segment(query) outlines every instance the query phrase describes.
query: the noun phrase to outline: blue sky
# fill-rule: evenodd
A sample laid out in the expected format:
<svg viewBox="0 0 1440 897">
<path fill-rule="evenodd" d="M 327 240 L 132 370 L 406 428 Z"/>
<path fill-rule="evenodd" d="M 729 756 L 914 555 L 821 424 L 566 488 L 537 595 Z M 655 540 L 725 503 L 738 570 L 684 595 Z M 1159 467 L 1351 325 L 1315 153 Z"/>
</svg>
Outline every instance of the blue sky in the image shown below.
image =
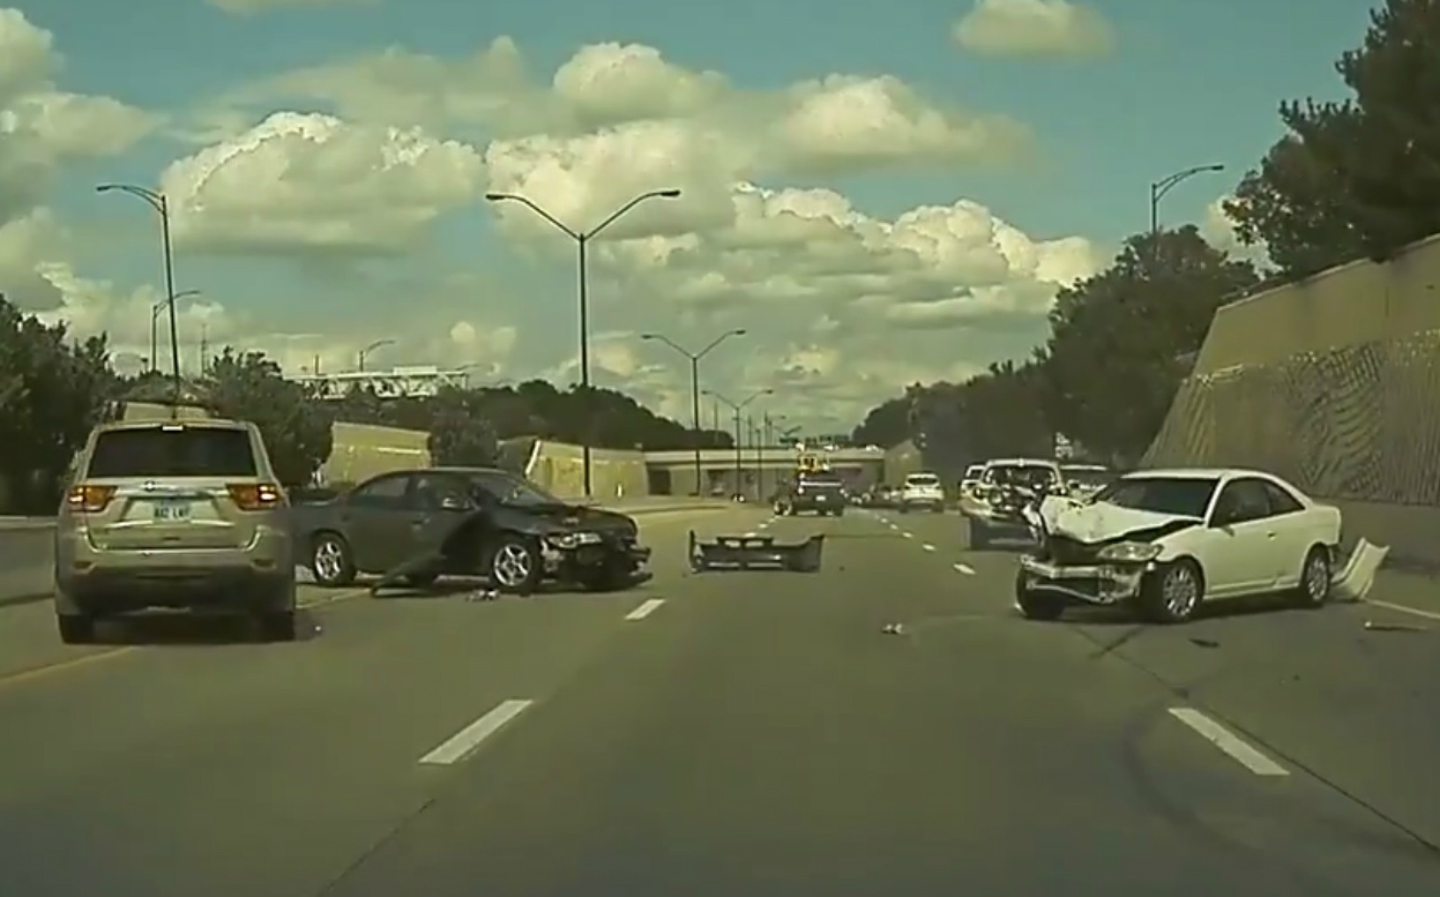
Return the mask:
<svg viewBox="0 0 1440 897">
<path fill-rule="evenodd" d="M 919 206 L 975 202 L 1036 243 L 1083 239 L 1102 262 L 1120 238 L 1146 226 L 1148 181 L 1193 164 L 1222 163 L 1228 171 L 1191 180 L 1166 199 L 1164 220 L 1206 222 L 1208 205 L 1230 188 L 1280 133 L 1275 108 L 1281 98 L 1339 95 L 1333 60 L 1365 33 L 1367 9 L 1353 0 L 1188 3 L 1097 0 L 1089 10 L 1110 25 L 1110 52 L 1001 55 L 959 45 L 953 27 L 973 8 L 971 1 L 897 0 L 881 5 L 840 0 L 753 0 L 689 6 L 654 0 L 536 0 L 523 4 L 459 4 L 435 0 L 307 1 L 239 14 L 193 0 L 104 5 L 90 0 L 38 0 L 20 7 L 32 26 L 50 32 L 65 65 L 53 78 L 55 90 L 112 98 L 156 116 L 154 128 L 118 154 L 71 153 L 40 198 L 69 234 L 42 261 L 63 261 L 78 279 L 111 283 L 104 300 L 117 307 L 157 275 L 154 225 L 139 203 L 92 194 L 98 180 L 159 184 L 167 165 L 206 148 L 192 133 L 224 111 L 226 126 L 206 136 L 213 144 L 236 139 L 274 112 L 335 113 L 373 134 L 393 107 L 325 91 L 259 89 L 284 73 L 324 66 L 352 93 L 365 87 L 342 67 L 388 47 L 454 61 L 509 36 L 538 90 L 583 46 L 610 42 L 651 46 L 675 67 L 723 74 L 731 93 L 724 121 L 735 122 L 745 104 L 776 119 L 792 85 L 840 73 L 862 80 L 890 76 L 961 127 L 967 114 L 1000 116 L 1029 130 L 1029 139 L 996 152 L 921 153 L 914 159 L 822 164 L 789 144 L 772 146 L 743 128 L 723 132 L 734 145 L 716 157 L 752 156 L 690 190 L 670 209 L 636 213 L 634 236 L 656 229 L 674 243 L 693 230 L 686 277 L 636 262 L 639 242 L 595 263 L 595 331 L 611 341 L 608 377 L 671 410 L 683 408 L 683 369 L 625 334 L 654 328 L 696 345 L 727 326 L 746 326 L 753 336 L 717 354 L 712 382 L 736 393 L 777 383 L 817 421 L 839 424 L 910 380 L 950 376 L 1022 350 L 1040 335 L 1044 283 L 1085 273 L 1074 242 L 1046 251 L 1066 274 L 995 275 L 984 265 L 956 268 L 943 259 L 892 288 L 876 270 L 849 279 L 818 267 L 815 243 L 791 258 L 776 246 L 723 255 L 728 224 L 694 209 L 733 174 L 767 189 L 822 188 L 842 193 L 867 220 L 890 221 Z M 217 222 L 177 244 L 180 287 L 204 289 L 217 338 L 263 346 L 292 360 L 270 333 L 317 333 L 332 368 L 370 338 L 396 338 L 383 363 L 473 364 L 490 376 L 566 375 L 574 344 L 573 267 L 565 247 L 512 212 L 503 220 L 480 199 L 435 204 L 436 216 L 378 257 L 371 246 L 323 252 L 307 241 L 321 230 L 317 200 L 298 197 L 305 185 L 285 187 L 305 211 L 293 251 L 255 235 L 274 222 L 252 220 L 245 235 L 219 225 L 221 213 L 267 218 L 266 191 L 313 169 L 317 192 L 325 159 L 305 167 L 240 169 L 255 207 L 226 206 L 216 193 L 196 208 Z M 422 122 L 427 138 L 460 141 L 482 158 L 492 142 L 533 136 L 509 120 L 474 115 Z M 452 340 L 448 332 L 460 320 L 491 336 L 513 327 L 513 339 Z M 593 218 L 606 198 L 587 204 L 573 186 L 554 200 Z M 504 188 L 490 159 L 466 186 Z M 371 216 L 348 205 L 332 210 L 356 228 Z M 535 191 L 548 182 L 511 166 L 510 173 Z M 664 172 L 692 171 L 690 163 L 646 159 Z M 557 140 L 582 139 L 587 131 L 571 120 Z M 92 309 L 76 325 L 114 320 Z"/>
</svg>

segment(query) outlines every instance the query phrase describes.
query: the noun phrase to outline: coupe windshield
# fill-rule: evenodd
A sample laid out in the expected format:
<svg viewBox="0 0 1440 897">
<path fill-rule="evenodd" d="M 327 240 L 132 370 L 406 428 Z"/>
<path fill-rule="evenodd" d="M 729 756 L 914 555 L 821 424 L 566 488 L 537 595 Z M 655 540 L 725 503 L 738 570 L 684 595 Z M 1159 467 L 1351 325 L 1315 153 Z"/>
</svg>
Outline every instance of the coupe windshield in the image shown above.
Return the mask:
<svg viewBox="0 0 1440 897">
<path fill-rule="evenodd" d="M 514 505 L 533 506 L 561 505 L 565 503 L 522 477 L 500 471 L 484 471 L 472 473 L 470 478 L 473 484 L 502 503 Z"/>
<path fill-rule="evenodd" d="M 1130 477 L 1118 480 L 1095 496 L 1094 500 L 1126 508 L 1203 519 L 1209 507 L 1211 499 L 1218 485 L 1218 480 L 1211 478 Z"/>
</svg>

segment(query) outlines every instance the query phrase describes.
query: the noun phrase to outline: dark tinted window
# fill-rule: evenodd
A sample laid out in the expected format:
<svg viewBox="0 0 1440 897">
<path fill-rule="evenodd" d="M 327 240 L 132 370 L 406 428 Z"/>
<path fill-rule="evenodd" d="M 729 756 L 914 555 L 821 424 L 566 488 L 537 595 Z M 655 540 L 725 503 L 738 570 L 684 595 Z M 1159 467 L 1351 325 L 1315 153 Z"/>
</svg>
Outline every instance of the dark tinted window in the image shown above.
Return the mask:
<svg viewBox="0 0 1440 897">
<path fill-rule="evenodd" d="M 799 479 L 799 484 L 807 488 L 839 488 L 843 485 L 838 475 L 821 473 L 803 474 Z"/>
<path fill-rule="evenodd" d="M 258 473 L 248 433 L 242 430 L 176 425 L 158 425 L 153 428 L 113 430 L 99 434 L 87 471 L 88 478 L 239 477 L 252 477 Z"/>
<path fill-rule="evenodd" d="M 1219 522 L 1238 523 L 1263 519 L 1272 515 L 1270 500 L 1264 481 L 1252 479 L 1232 480 L 1227 484 L 1216 504 L 1214 519 Z"/>
<path fill-rule="evenodd" d="M 1279 515 L 1295 513 L 1304 509 L 1299 501 L 1285 489 L 1271 482 L 1263 481 L 1265 490 L 1268 496 L 1270 509 L 1274 515 Z"/>
<path fill-rule="evenodd" d="M 1190 478 L 1135 477 L 1118 480 L 1098 494 L 1094 500 L 1132 509 L 1199 518 L 1204 518 L 1218 483 L 1216 479 Z"/>
<path fill-rule="evenodd" d="M 350 501 L 362 505 L 376 507 L 400 507 L 403 503 L 409 486 L 409 477 L 405 475 L 385 477 L 358 487 L 351 493 Z"/>
<path fill-rule="evenodd" d="M 525 505 L 546 505 L 563 504 L 561 500 L 549 494 L 524 478 L 501 471 L 476 471 L 469 475 L 471 482 L 494 499 L 508 504 Z"/>
</svg>

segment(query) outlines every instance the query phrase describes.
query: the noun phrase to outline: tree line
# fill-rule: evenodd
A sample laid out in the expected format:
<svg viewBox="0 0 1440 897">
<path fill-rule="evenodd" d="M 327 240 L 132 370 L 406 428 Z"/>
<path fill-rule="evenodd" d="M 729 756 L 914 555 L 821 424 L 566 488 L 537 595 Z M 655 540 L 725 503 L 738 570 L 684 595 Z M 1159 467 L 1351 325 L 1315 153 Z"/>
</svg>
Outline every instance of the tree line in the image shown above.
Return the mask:
<svg viewBox="0 0 1440 897">
<path fill-rule="evenodd" d="M 1193 225 L 1129 237 L 1105 270 L 1060 292 L 1049 314 L 1049 335 L 1026 359 L 992 364 L 987 372 L 964 383 L 916 384 L 870 411 L 852 436 L 857 442 L 893 445 L 912 438 L 933 467 L 951 473 L 985 457 L 1052 454 L 1057 433 L 1077 443 L 1090 458 L 1123 465 L 1137 461 L 1158 431 L 1218 308 L 1242 296 L 1358 259 L 1387 260 L 1401 247 L 1440 231 L 1440 4 L 1433 0 L 1390 0 L 1374 10 L 1363 43 L 1342 55 L 1334 67 L 1352 96 L 1339 102 L 1284 101 L 1278 111 L 1286 132 L 1239 184 L 1224 207 L 1243 246 L 1262 248 L 1269 261 L 1263 268 L 1211 246 Z"/>
<path fill-rule="evenodd" d="M 303 384 L 284 378 L 280 366 L 263 353 L 225 351 L 207 361 L 204 373 L 181 384 L 181 402 L 202 405 L 220 416 L 253 421 L 260 428 L 278 475 L 287 486 L 304 486 L 332 453 L 336 421 L 426 431 L 433 460 L 438 464 L 481 465 L 496 462 L 500 440 L 524 436 L 576 443 L 587 440 L 598 448 L 661 450 L 689 448 L 694 444 L 688 427 L 655 413 L 619 391 L 600 388 L 562 390 L 545 381 L 531 381 L 511 387 L 444 388 L 431 398 L 382 399 L 372 391 L 358 389 L 339 401 L 322 400 Z M 0 512 L 27 514 L 53 514 L 72 460 L 96 424 L 119 415 L 130 402 L 172 402 L 175 398 L 174 380 L 160 373 L 121 377 L 110 366 L 107 339 L 102 335 L 77 342 L 64 324 L 48 325 L 21 312 L 0 296 Z M 701 446 L 728 448 L 734 443 L 727 432 L 701 431 Z"/>
</svg>

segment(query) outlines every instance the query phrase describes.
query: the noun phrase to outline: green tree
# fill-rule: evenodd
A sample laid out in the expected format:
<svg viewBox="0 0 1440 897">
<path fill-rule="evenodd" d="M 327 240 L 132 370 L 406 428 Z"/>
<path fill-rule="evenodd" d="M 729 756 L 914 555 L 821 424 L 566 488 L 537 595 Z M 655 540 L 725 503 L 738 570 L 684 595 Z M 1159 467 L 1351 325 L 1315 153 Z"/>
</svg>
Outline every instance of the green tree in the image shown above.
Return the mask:
<svg viewBox="0 0 1440 897">
<path fill-rule="evenodd" d="M 1209 245 L 1192 225 L 1180 229 L 1131 237 L 1108 269 L 1059 293 L 1050 315 L 1052 335 L 1036 356 L 1043 408 L 1054 430 L 1124 464 L 1140 456 L 1158 431 L 1186 369 L 1185 356 L 1199 349 L 1218 306 L 1255 287 L 1259 280 L 1251 263 L 1236 260 Z"/>
<path fill-rule="evenodd" d="M 302 386 L 283 378 L 279 366 L 261 353 L 250 352 L 237 354 L 228 346 L 221 355 L 213 360 L 204 384 L 211 404 L 220 416 L 254 422 L 263 435 L 273 466 L 285 487 L 307 486 L 318 468 L 328 459 L 333 446 L 332 413 L 318 402 L 309 400 Z"/>
<path fill-rule="evenodd" d="M 498 443 L 495 431 L 484 415 L 485 397 L 473 391 L 446 388 L 442 390 L 430 403 L 432 414 L 427 445 L 434 463 L 438 465 L 461 466 L 493 466 L 498 457 Z"/>
<path fill-rule="evenodd" d="M 911 438 L 910 425 L 910 402 L 907 397 L 901 396 L 887 400 L 869 411 L 863 421 L 852 431 L 851 440 L 857 446 L 874 445 L 889 448 L 902 443 Z"/>
<path fill-rule="evenodd" d="M 1402 246 L 1440 230 L 1440 5 L 1432 0 L 1389 0 L 1371 14 L 1371 25 L 1360 48 L 1344 53 L 1335 68 L 1354 95 L 1342 103 L 1284 102 L 1279 113 L 1289 132 L 1272 148 L 1259 168 L 1247 174 L 1227 208 L 1246 244 L 1265 243 L 1275 264 L 1288 276 L 1305 276 L 1364 255 L 1381 261 Z"/>
<path fill-rule="evenodd" d="M 49 326 L 21 313 L 0 295 L 0 447 L 0 473 L 11 510 L 20 513 L 53 513 L 58 506 L 60 486 L 75 453 L 81 448 L 91 429 L 102 417 L 113 394 L 114 380 L 108 366 L 108 350 L 104 336 L 75 343 L 64 325 Z"/>
</svg>

